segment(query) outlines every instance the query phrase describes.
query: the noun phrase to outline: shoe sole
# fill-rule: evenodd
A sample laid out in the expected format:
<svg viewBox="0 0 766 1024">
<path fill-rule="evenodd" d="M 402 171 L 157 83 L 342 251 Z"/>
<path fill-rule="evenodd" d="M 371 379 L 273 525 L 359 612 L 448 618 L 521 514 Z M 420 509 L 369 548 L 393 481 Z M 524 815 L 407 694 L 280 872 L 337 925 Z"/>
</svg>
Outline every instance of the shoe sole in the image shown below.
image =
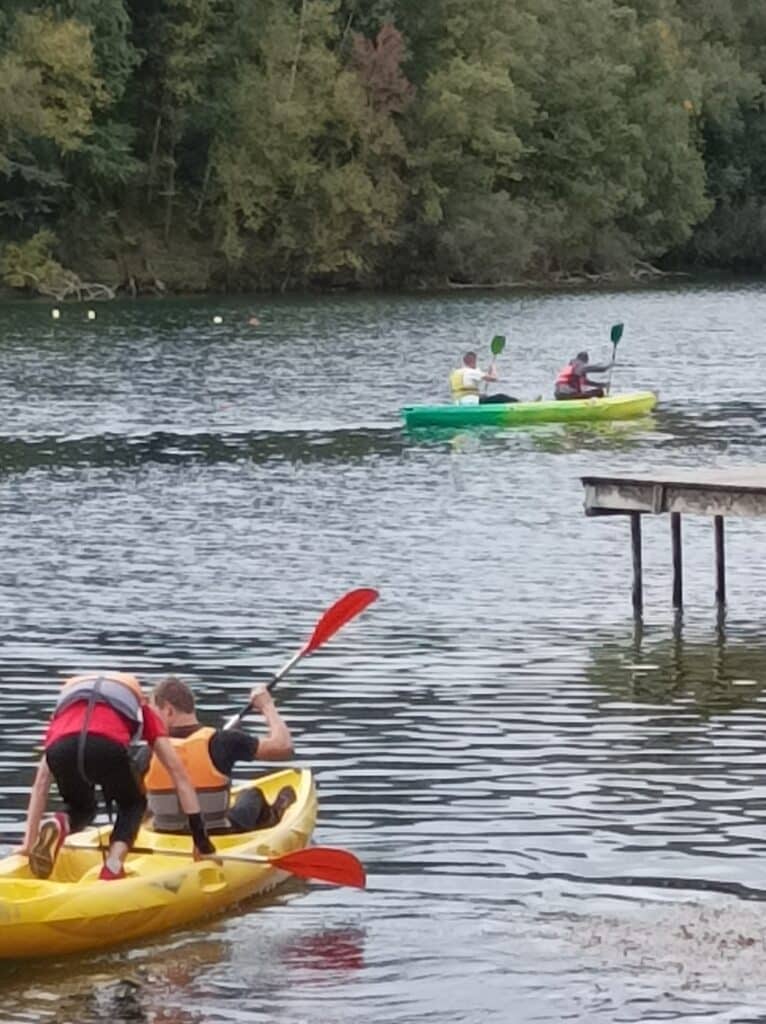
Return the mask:
<svg viewBox="0 0 766 1024">
<path fill-rule="evenodd" d="M 297 799 L 297 795 L 293 789 L 291 788 L 280 791 L 271 809 L 275 819 L 274 824 L 277 824 L 281 820 L 288 808 L 294 804 Z"/>
<path fill-rule="evenodd" d="M 59 838 L 61 831 L 57 823 L 53 821 L 46 821 L 41 827 L 36 841 L 29 855 L 29 865 L 32 873 L 36 878 L 45 879 L 51 875 L 54 866 Z"/>
</svg>

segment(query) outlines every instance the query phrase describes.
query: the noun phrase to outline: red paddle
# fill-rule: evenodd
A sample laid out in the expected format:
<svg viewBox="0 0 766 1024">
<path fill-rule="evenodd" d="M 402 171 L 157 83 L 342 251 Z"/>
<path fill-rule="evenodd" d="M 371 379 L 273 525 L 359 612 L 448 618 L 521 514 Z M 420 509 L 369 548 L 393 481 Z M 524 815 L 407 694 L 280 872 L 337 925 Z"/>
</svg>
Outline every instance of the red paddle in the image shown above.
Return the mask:
<svg viewBox="0 0 766 1024">
<path fill-rule="evenodd" d="M 335 634 L 349 621 L 358 615 L 378 598 L 378 591 L 372 588 L 357 588 L 347 593 L 326 610 L 317 623 L 309 639 L 273 677 L 266 686 L 270 692 L 277 684 L 294 666 L 302 658 L 317 649 Z M 245 708 L 226 722 L 223 729 L 234 728 L 250 710 L 251 707 L 249 703 Z"/>
</svg>

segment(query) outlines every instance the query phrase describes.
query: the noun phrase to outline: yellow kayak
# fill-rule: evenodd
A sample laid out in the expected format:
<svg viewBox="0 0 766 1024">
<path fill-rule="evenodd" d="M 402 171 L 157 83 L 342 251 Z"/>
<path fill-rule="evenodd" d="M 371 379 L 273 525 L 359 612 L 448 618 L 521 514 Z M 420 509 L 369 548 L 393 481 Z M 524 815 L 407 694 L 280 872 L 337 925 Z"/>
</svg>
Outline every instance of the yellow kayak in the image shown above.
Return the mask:
<svg viewBox="0 0 766 1024">
<path fill-rule="evenodd" d="M 249 897 L 266 892 L 290 876 L 271 861 L 307 847 L 316 822 L 317 798 L 311 771 L 290 769 L 272 773 L 247 784 L 259 787 L 271 803 L 283 785 L 292 785 L 298 797 L 275 827 L 248 833 L 212 836 L 222 861 L 192 860 L 189 836 L 163 835 L 143 827 L 134 846 L 148 852 L 132 852 L 126 860 L 127 879 L 108 882 L 97 880 L 102 864 L 97 827 L 71 836 L 60 852 L 51 878 L 41 881 L 30 874 L 27 858 L 15 854 L 0 860 L 0 959 L 43 957 L 97 949 L 150 936 L 215 914 Z M 110 826 L 100 828 L 102 841 L 106 846 Z"/>
</svg>

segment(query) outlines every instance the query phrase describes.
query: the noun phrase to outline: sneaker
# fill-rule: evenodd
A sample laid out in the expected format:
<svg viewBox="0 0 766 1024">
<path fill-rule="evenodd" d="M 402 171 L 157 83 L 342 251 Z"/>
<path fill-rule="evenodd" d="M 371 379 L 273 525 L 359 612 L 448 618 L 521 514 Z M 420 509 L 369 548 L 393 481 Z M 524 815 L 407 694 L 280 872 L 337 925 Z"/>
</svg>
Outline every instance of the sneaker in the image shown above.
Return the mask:
<svg viewBox="0 0 766 1024">
<path fill-rule="evenodd" d="M 284 786 L 279 792 L 272 805 L 270 814 L 271 820 L 270 824 L 275 825 L 280 821 L 288 807 L 296 801 L 297 797 L 294 789 L 290 786 Z"/>
<path fill-rule="evenodd" d="M 58 853 L 70 831 L 69 820 L 67 814 L 59 812 L 43 822 L 39 830 L 37 838 L 30 852 L 29 859 L 30 870 L 35 877 L 46 880 L 52 873 Z"/>
<path fill-rule="evenodd" d="M 98 876 L 99 880 L 119 880 L 127 877 L 124 867 L 121 867 L 119 872 L 115 873 L 104 863 Z"/>
</svg>

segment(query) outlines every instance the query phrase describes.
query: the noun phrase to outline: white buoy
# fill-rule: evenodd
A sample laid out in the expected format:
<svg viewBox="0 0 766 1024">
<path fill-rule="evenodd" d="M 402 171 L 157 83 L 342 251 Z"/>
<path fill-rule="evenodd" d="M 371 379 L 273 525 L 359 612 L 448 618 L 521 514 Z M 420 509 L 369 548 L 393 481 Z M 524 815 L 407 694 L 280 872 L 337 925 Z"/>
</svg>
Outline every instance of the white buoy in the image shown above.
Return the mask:
<svg viewBox="0 0 766 1024">
<path fill-rule="evenodd" d="M 220 324 L 223 322 L 223 318 L 219 315 L 217 315 L 213 317 L 213 323 L 216 324 Z"/>
<path fill-rule="evenodd" d="M 60 317 L 60 312 L 58 308 L 55 308 L 51 310 L 51 315 L 54 320 L 58 320 Z"/>
<path fill-rule="evenodd" d="M 94 310 L 90 309 L 87 312 L 87 316 L 88 320 L 92 320 L 91 321 L 96 319 L 96 313 Z"/>
</svg>

